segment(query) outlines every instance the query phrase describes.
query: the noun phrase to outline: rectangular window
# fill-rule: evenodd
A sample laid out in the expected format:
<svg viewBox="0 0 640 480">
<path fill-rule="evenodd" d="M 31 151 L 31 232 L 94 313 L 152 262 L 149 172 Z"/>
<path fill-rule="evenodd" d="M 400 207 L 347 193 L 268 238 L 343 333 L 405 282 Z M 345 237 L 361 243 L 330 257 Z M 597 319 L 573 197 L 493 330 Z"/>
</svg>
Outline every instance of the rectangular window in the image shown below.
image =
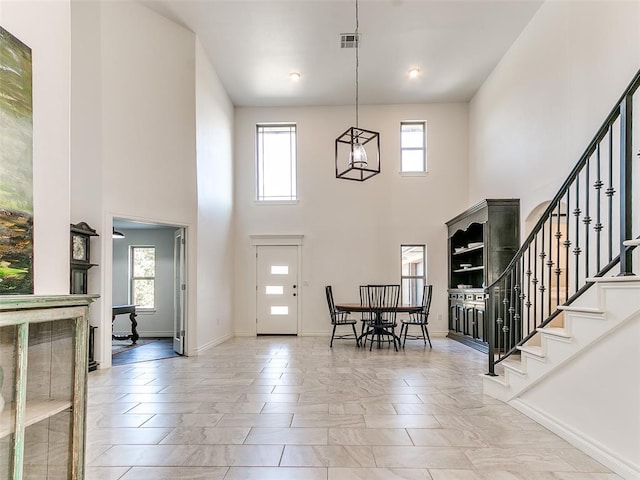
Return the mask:
<svg viewBox="0 0 640 480">
<path fill-rule="evenodd" d="M 401 172 L 426 172 L 426 122 L 422 121 L 410 121 L 406 122 L 401 122 Z"/>
<path fill-rule="evenodd" d="M 297 162 L 296 151 L 297 133 L 295 124 L 257 124 L 256 147 L 257 177 L 257 201 L 290 201 L 297 200 Z"/>
<path fill-rule="evenodd" d="M 155 247 L 145 246 L 130 246 L 130 302 L 135 305 L 137 309 L 155 309 L 155 276 L 156 264 Z"/>
<path fill-rule="evenodd" d="M 423 287 L 426 283 L 426 252 L 425 245 L 401 245 L 401 283 L 402 303 L 407 304 L 416 305 L 421 304 L 422 300 Z"/>
</svg>

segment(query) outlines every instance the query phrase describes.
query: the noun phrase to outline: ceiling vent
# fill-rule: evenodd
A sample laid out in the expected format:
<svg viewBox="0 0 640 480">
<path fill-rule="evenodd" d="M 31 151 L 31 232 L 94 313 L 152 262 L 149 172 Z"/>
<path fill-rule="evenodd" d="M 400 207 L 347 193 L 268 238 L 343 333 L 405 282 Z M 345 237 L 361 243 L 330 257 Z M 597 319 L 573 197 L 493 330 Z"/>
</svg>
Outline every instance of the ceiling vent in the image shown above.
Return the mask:
<svg viewBox="0 0 640 480">
<path fill-rule="evenodd" d="M 361 39 L 361 34 L 357 33 L 341 33 L 340 36 L 340 44 L 341 48 L 355 48 L 360 45 Z"/>
</svg>

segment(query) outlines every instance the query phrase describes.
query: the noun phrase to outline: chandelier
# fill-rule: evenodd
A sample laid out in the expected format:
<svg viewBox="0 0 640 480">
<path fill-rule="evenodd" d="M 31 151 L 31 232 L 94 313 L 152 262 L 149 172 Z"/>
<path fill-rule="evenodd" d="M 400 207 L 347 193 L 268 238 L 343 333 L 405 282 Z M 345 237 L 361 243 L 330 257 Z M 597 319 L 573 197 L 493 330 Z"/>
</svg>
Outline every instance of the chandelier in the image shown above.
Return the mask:
<svg viewBox="0 0 640 480">
<path fill-rule="evenodd" d="M 359 48 L 360 44 L 359 23 L 358 0 L 355 1 L 355 19 L 356 25 L 355 34 L 341 34 L 343 48 L 348 48 L 352 46 L 355 48 L 355 127 L 350 127 L 335 140 L 335 162 L 336 178 L 358 181 L 363 181 L 375 175 L 380 173 L 380 145 L 379 132 L 359 128 Z"/>
</svg>

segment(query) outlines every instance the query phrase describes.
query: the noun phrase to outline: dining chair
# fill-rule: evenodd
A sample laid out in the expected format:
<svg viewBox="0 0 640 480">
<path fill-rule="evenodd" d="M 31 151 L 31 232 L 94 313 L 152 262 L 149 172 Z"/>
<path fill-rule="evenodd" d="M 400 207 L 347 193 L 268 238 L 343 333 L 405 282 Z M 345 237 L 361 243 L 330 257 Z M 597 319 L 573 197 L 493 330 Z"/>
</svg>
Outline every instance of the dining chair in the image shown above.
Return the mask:
<svg viewBox="0 0 640 480">
<path fill-rule="evenodd" d="M 331 323 L 333 326 L 332 334 L 330 342 L 330 348 L 332 348 L 334 338 L 341 339 L 351 338 L 351 334 L 347 334 L 336 336 L 336 327 L 343 325 L 351 325 L 353 332 L 353 337 L 356 341 L 356 345 L 359 346 L 359 338 L 355 327 L 357 320 L 349 317 L 350 312 L 336 310 L 332 292 L 332 286 L 326 286 L 325 289 L 327 301 L 331 319 Z"/>
<path fill-rule="evenodd" d="M 430 285 L 423 285 L 422 307 L 419 311 L 410 314 L 408 319 L 403 319 L 402 322 L 400 334 L 400 338 L 404 337 L 402 345 L 403 349 L 405 347 L 409 326 L 420 326 L 422 335 L 413 335 L 409 337 L 412 339 L 417 339 L 422 338 L 426 347 L 426 345 L 428 340 L 430 348 L 432 347 L 427 327 L 433 287 Z"/>
<path fill-rule="evenodd" d="M 367 285 L 367 304 L 370 309 L 370 316 L 373 325 L 369 327 L 364 338 L 366 344 L 366 337 L 371 333 L 370 351 L 374 343 L 377 339 L 379 349 L 383 341 L 393 342 L 394 348 L 397 352 L 400 342 L 400 338 L 396 336 L 395 329 L 397 326 L 396 318 L 400 294 L 400 285 Z M 391 337 L 387 340 L 383 340 L 383 337 Z"/>
<path fill-rule="evenodd" d="M 361 315 L 361 333 L 360 337 L 362 340 L 362 347 L 366 346 L 366 339 L 370 329 L 374 328 L 375 324 L 375 319 L 370 310 L 364 310 Z M 369 305 L 368 294 L 368 285 L 361 285 L 359 288 L 360 297 L 360 301 L 361 307 L 367 307 L 367 309 Z"/>
</svg>

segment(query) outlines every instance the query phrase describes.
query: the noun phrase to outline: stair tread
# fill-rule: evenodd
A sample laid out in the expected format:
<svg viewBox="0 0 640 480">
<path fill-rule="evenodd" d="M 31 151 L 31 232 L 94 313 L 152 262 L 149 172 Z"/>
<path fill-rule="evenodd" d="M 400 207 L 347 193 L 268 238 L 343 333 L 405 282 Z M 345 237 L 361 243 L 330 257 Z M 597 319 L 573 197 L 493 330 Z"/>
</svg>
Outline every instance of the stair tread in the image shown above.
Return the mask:
<svg viewBox="0 0 640 480">
<path fill-rule="evenodd" d="M 541 328 L 537 328 L 537 331 L 545 334 L 566 338 L 571 338 L 571 336 L 567 331 L 565 328 L 559 327 L 545 327 Z"/>
<path fill-rule="evenodd" d="M 571 312 L 593 313 L 594 314 L 604 314 L 604 310 L 594 307 L 584 307 L 569 305 L 562 305 L 557 307 L 560 310 Z"/>
<path fill-rule="evenodd" d="M 516 347 L 521 351 L 542 358 L 546 357 L 544 356 L 543 349 L 539 346 L 530 346 L 525 345 L 521 346 Z"/>
<path fill-rule="evenodd" d="M 631 275 L 627 276 L 617 276 L 595 277 L 586 278 L 586 282 L 595 283 L 640 283 L 640 276 L 636 275 Z"/>
</svg>

